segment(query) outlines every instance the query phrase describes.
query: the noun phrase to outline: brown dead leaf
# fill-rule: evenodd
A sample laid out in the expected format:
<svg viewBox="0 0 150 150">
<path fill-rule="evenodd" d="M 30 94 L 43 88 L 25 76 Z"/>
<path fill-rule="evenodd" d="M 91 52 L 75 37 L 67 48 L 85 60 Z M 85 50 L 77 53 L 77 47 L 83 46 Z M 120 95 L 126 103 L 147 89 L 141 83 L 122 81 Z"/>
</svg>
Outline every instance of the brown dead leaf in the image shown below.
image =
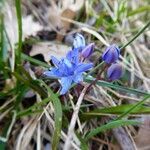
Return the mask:
<svg viewBox="0 0 150 150">
<path fill-rule="evenodd" d="M 48 23 L 50 28 L 54 30 L 58 33 L 57 38 L 57 40 L 62 41 L 63 37 L 68 30 L 70 29 L 71 24 L 72 23 L 68 21 L 64 21 L 62 18 L 73 20 L 76 14 L 81 8 L 84 4 L 84 0 L 75 0 L 77 1 L 69 0 L 63 0 L 65 1 L 60 1 L 59 0 L 58 5 L 53 1 L 51 1 L 51 5 L 53 5 L 49 8 L 48 17 L 49 23 Z"/>
<path fill-rule="evenodd" d="M 45 61 L 48 62 L 50 61 L 51 56 L 56 56 L 54 57 L 60 58 L 65 57 L 67 53 L 70 49 L 71 48 L 65 45 L 52 42 L 42 42 L 40 43 L 39 43 L 35 45 L 33 45 L 32 50 L 30 52 L 30 56 L 34 56 L 40 54 L 42 54 L 44 58 Z"/>
<path fill-rule="evenodd" d="M 63 11 L 61 15 L 61 17 L 69 19 L 74 19 L 74 18 L 76 14 L 76 12 L 75 12 L 70 9 L 67 9 Z M 72 23 L 67 21 L 61 20 L 63 29 L 64 34 L 65 33 L 70 29 L 71 24 Z M 63 35 L 59 34 L 57 36 L 57 40 L 61 41 L 63 39 Z"/>
</svg>

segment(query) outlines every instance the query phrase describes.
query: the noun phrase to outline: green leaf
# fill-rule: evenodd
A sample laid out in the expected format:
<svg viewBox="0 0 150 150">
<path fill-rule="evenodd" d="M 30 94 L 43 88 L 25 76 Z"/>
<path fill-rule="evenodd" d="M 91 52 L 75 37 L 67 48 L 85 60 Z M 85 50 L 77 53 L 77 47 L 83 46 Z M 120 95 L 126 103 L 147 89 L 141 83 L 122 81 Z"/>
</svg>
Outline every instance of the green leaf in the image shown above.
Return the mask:
<svg viewBox="0 0 150 150">
<path fill-rule="evenodd" d="M 84 113 L 82 115 L 83 118 L 87 120 L 90 118 L 94 118 L 100 116 L 112 114 L 117 115 L 123 114 L 124 113 L 136 105 L 134 104 L 127 104 L 125 105 L 115 106 L 106 108 L 96 109 L 90 112 Z M 142 105 L 138 107 L 133 110 L 130 114 L 150 114 L 150 107 L 144 106 L 143 107 Z"/>
<path fill-rule="evenodd" d="M 16 10 L 17 15 L 18 29 L 18 41 L 17 56 L 17 60 L 20 64 L 21 62 L 21 56 L 22 42 L 22 17 L 21 4 L 21 0 L 15 0 Z"/>
<path fill-rule="evenodd" d="M 0 63 L 5 62 L 6 62 L 8 56 L 6 55 L 8 55 L 7 52 L 8 54 L 7 49 L 7 45 L 4 29 L 4 17 L 2 13 L 0 16 Z"/>
<path fill-rule="evenodd" d="M 62 110 L 60 101 L 57 97 L 53 95 L 53 99 L 52 100 L 54 105 L 55 113 L 55 129 L 53 137 L 52 148 L 53 150 L 57 150 L 57 148 L 60 138 L 61 133 L 62 121 Z"/>
<path fill-rule="evenodd" d="M 121 119 L 123 117 L 127 116 L 129 114 L 150 114 L 150 107 L 141 105 L 147 100 L 150 98 L 150 95 L 148 95 L 144 97 L 144 99 L 134 104 L 129 104 L 117 106 L 110 107 L 106 108 L 96 109 L 90 112 L 84 113 L 81 115 L 81 118 L 84 120 L 88 120 L 99 116 L 112 114 L 116 115 L 120 115 L 121 116 L 117 118 Z"/>
<path fill-rule="evenodd" d="M 52 90 L 45 84 L 46 83 L 41 80 L 37 80 L 43 85 L 44 85 L 47 90 L 49 94 L 49 96 L 51 99 L 53 103 L 55 112 L 54 115 L 55 113 L 55 128 L 53 136 L 52 147 L 53 150 L 57 150 L 57 147 L 60 139 L 62 124 L 62 108 L 61 103 L 59 99 L 57 94 L 54 94 Z"/>
<path fill-rule="evenodd" d="M 47 64 L 43 62 L 33 58 L 23 53 L 21 54 L 21 58 L 28 61 L 37 65 L 42 66 L 46 68 L 50 68 L 50 65 Z"/>
<path fill-rule="evenodd" d="M 142 6 L 136 9 L 129 12 L 128 13 L 127 15 L 128 17 L 131 16 L 141 13 L 148 11 L 147 12 L 147 13 L 150 12 L 150 6 L 148 5 L 146 6 Z"/>
<path fill-rule="evenodd" d="M 52 100 L 48 97 L 48 98 L 43 99 L 42 101 L 37 103 L 32 106 L 31 106 L 28 108 L 24 110 L 17 113 L 17 118 L 23 117 L 24 116 L 31 115 L 38 111 L 39 112 L 38 110 L 40 109 L 50 101 Z"/>
<path fill-rule="evenodd" d="M 107 124 L 92 130 L 93 131 L 89 131 L 91 132 L 87 134 L 86 139 L 87 140 L 92 137 L 96 135 L 101 132 L 103 132 L 109 129 L 116 128 L 120 126 L 131 125 L 135 125 L 139 123 L 139 122 L 131 120 L 119 120 L 122 118 L 126 116 L 130 113 L 134 111 L 141 106 L 144 102 L 150 98 L 150 95 L 146 95 L 141 101 L 135 104 L 130 108 L 129 108 L 122 114 L 116 119 Z"/>
<path fill-rule="evenodd" d="M 150 94 L 148 95 L 147 95 L 142 99 L 144 100 L 142 100 L 137 103 L 132 107 L 130 108 L 118 117 L 116 120 L 118 120 L 126 116 L 132 112 L 136 109 L 140 107 L 141 106 L 143 106 L 141 105 L 145 103 L 144 102 L 150 98 Z"/>
<path fill-rule="evenodd" d="M 9 69 L 8 71 L 17 78 L 18 82 L 22 82 L 23 83 L 27 86 L 31 88 L 37 92 L 42 96 L 45 98 L 47 95 L 47 94 L 44 89 L 40 87 L 39 82 L 37 80 L 33 80 L 30 76 L 30 75 L 24 68 L 19 66 L 19 69 L 23 74 L 20 75 L 18 72 L 11 72 Z"/>
<path fill-rule="evenodd" d="M 150 93 L 149 93 L 136 89 L 125 87 L 119 85 L 115 85 L 115 84 L 104 81 L 99 81 L 101 80 L 97 81 L 97 83 L 96 84 L 103 87 L 107 87 L 118 90 L 125 92 L 136 94 L 146 95 L 150 94 Z M 90 83 L 95 79 L 92 77 L 87 77 L 87 79 L 86 77 L 84 81 Z"/>
<path fill-rule="evenodd" d="M 17 86 L 17 94 L 16 98 L 14 102 L 14 106 L 13 106 L 15 110 L 18 110 L 19 109 L 19 105 L 22 101 L 22 99 L 23 99 L 25 95 L 28 90 L 28 87 L 26 85 L 22 84 L 21 84 Z"/>
<path fill-rule="evenodd" d="M 100 133 L 104 132 L 108 130 L 122 126 L 131 125 L 136 125 L 140 123 L 140 122 L 132 120 L 115 120 L 117 121 L 113 121 L 108 123 L 107 124 L 100 127 L 96 127 L 98 128 L 92 130 L 86 135 L 85 139 L 86 141 L 93 137 L 94 136 Z"/>
<path fill-rule="evenodd" d="M 0 150 L 5 150 L 6 148 L 6 143 L 1 141 L 0 142 Z"/>
<path fill-rule="evenodd" d="M 52 101 L 54 106 L 55 114 L 54 112 L 55 118 L 55 128 L 53 136 L 52 147 L 53 150 L 57 150 L 57 148 L 60 138 L 61 133 L 62 121 L 62 108 L 61 103 L 59 99 L 57 94 L 53 93 L 53 91 L 41 80 L 36 80 L 36 83 L 39 83 L 43 85 L 47 90 L 49 94 L 48 98 L 46 98 L 40 102 L 35 104 L 35 105 L 32 106 L 25 110 L 18 113 L 17 116 L 18 117 L 19 117 L 32 114 L 35 112 L 39 112 L 41 107 L 50 101 Z"/>
<path fill-rule="evenodd" d="M 87 144 L 85 140 L 81 137 L 81 135 L 76 132 L 76 135 L 79 140 L 80 140 L 81 144 L 80 143 L 81 147 L 81 150 L 88 150 L 89 149 Z"/>
</svg>

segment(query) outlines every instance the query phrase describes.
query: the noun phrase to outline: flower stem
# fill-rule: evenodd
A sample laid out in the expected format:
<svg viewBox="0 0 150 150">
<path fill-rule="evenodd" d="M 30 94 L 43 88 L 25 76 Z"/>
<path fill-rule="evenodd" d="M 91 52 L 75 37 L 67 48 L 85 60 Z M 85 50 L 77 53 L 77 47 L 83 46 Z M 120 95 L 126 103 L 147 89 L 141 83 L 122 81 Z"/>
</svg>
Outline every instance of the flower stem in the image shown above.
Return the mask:
<svg viewBox="0 0 150 150">
<path fill-rule="evenodd" d="M 103 61 L 99 64 L 89 72 L 84 76 L 86 77 L 96 71 L 96 69 L 97 69 L 103 65 L 104 63 L 104 61 Z"/>
<path fill-rule="evenodd" d="M 140 31 L 136 34 L 135 35 L 133 38 L 120 48 L 120 50 L 124 49 L 126 47 L 136 39 L 139 35 L 143 33 L 145 29 L 149 27 L 150 23 L 150 20 Z M 102 66 L 104 63 L 104 61 L 103 61 L 99 64 L 88 73 L 85 75 L 87 76 L 94 72 L 95 72 L 95 70 Z"/>
<path fill-rule="evenodd" d="M 96 84 L 97 81 L 101 79 L 101 75 L 109 65 L 107 64 L 105 64 L 100 72 L 97 76 L 95 80 L 92 82 L 90 82 L 92 83 L 88 86 L 87 91 L 91 88 L 91 86 Z"/>
<path fill-rule="evenodd" d="M 120 48 L 120 50 L 124 49 L 126 47 L 135 40 L 138 36 L 144 32 L 144 30 L 150 26 L 150 21 L 148 21 L 148 22 L 138 33 L 137 32 L 133 38 Z"/>
</svg>

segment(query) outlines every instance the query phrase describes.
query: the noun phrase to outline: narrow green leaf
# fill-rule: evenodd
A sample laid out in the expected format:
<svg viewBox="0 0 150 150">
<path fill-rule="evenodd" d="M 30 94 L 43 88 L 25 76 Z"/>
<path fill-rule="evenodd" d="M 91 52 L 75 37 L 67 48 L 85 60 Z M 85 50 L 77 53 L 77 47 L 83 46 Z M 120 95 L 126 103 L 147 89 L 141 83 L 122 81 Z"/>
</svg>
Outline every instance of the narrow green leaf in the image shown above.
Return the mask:
<svg viewBox="0 0 150 150">
<path fill-rule="evenodd" d="M 1 141 L 0 142 L 0 150 L 5 150 L 6 148 L 6 143 Z"/>
<path fill-rule="evenodd" d="M 138 37 L 150 26 L 150 20 L 141 28 L 142 29 L 138 31 L 128 42 L 121 47 L 120 46 L 120 50 L 124 49 L 125 48 L 129 45 Z"/>
<path fill-rule="evenodd" d="M 21 54 L 21 58 L 28 61 L 37 65 L 42 66 L 46 68 L 50 68 L 50 65 L 47 64 L 43 62 L 33 58 L 23 53 Z"/>
<path fill-rule="evenodd" d="M 33 80 L 33 79 L 28 76 L 31 76 L 26 74 L 30 74 L 25 70 L 23 71 L 27 73 L 25 73 L 22 75 L 21 75 L 17 72 L 12 72 L 9 70 L 7 71 L 9 71 L 16 77 L 18 81 L 23 83 L 27 86 L 28 86 L 37 92 L 42 96 L 45 98 L 47 95 L 47 94 L 43 88 L 41 88 L 37 80 Z M 22 69 L 24 69 L 23 67 Z"/>
<path fill-rule="evenodd" d="M 123 114 L 124 113 L 136 105 L 134 104 L 127 104 L 125 105 L 115 106 L 106 108 L 96 109 L 90 112 L 84 113 L 82 114 L 81 119 L 82 117 L 87 120 L 90 118 L 94 118 L 100 116 L 112 114 L 117 115 Z M 142 106 L 140 106 L 136 108 L 131 112 L 129 113 L 132 114 L 150 114 L 150 107 L 144 106 L 140 105 Z"/>
<path fill-rule="evenodd" d="M 118 120 L 126 116 L 132 112 L 136 109 L 139 108 L 143 103 L 144 105 L 144 102 L 150 98 L 150 94 L 148 95 L 147 95 L 142 99 L 144 100 L 142 100 L 137 103 L 132 107 L 127 110 L 127 111 L 122 114 L 116 119 L 114 120 Z"/>
<path fill-rule="evenodd" d="M 136 94 L 146 95 L 150 94 L 150 93 L 149 93 L 136 89 L 125 87 L 119 85 L 115 85 L 115 84 L 104 81 L 100 81 L 100 79 L 96 84 L 103 87 L 107 87 L 118 90 L 125 92 Z M 87 77 L 87 79 L 86 77 L 84 81 L 90 83 L 95 79 L 92 77 Z"/>
<path fill-rule="evenodd" d="M 53 135 L 52 148 L 53 150 L 57 150 L 57 147 L 60 139 L 62 124 L 62 108 L 61 103 L 56 93 L 55 95 L 52 90 L 45 84 L 46 83 L 41 80 L 37 80 L 43 85 L 44 85 L 47 90 L 52 101 L 54 106 L 55 114 L 54 112 L 55 116 L 55 130 Z"/>
<path fill-rule="evenodd" d="M 55 129 L 53 137 L 52 148 L 53 150 L 57 150 L 57 148 L 60 138 L 61 133 L 62 121 L 62 110 L 60 100 L 55 96 L 54 98 L 53 96 L 53 100 L 52 98 L 53 102 L 55 111 Z"/>
<path fill-rule="evenodd" d="M 15 0 L 16 10 L 17 15 L 18 29 L 18 42 L 17 55 L 17 59 L 19 60 L 17 60 L 20 64 L 21 62 L 21 56 L 22 42 L 22 19 L 21 4 L 21 0 Z"/>
<path fill-rule="evenodd" d="M 81 134 L 80 136 L 77 132 L 76 135 L 79 140 L 80 140 L 81 144 L 80 143 L 81 147 L 80 145 L 81 149 L 82 150 L 88 150 L 89 149 L 87 144 L 85 140 L 81 137 Z"/>
<path fill-rule="evenodd" d="M 4 30 L 4 17 L 2 13 L 0 16 L 0 62 L 3 63 L 1 62 L 6 62 L 7 56 L 7 44 L 5 35 Z"/>
<path fill-rule="evenodd" d="M 90 139 L 92 137 L 100 133 L 104 132 L 108 130 L 122 126 L 131 125 L 136 125 L 140 123 L 140 122 L 132 120 L 115 120 L 117 121 L 113 121 L 108 123 L 107 124 L 92 130 L 86 135 L 85 139 L 86 141 Z"/>
<path fill-rule="evenodd" d="M 16 88 L 18 88 L 17 93 L 17 98 L 16 96 L 15 102 L 13 106 L 16 111 L 17 109 L 18 111 L 19 105 L 22 101 L 22 99 L 23 99 L 25 95 L 28 90 L 28 87 L 26 85 L 22 84 L 21 84 Z"/>
<path fill-rule="evenodd" d="M 147 12 L 147 13 L 150 12 L 150 6 L 148 5 L 146 6 L 142 6 L 134 10 L 128 12 L 127 16 L 130 17 L 128 16 L 132 16 L 140 13 Z"/>
<path fill-rule="evenodd" d="M 48 98 L 43 99 L 42 101 L 37 103 L 32 106 L 31 106 L 28 108 L 24 110 L 17 113 L 17 118 L 23 117 L 23 116 L 35 114 L 33 113 L 38 110 L 48 103 L 48 102 L 52 100 L 48 97 Z"/>
</svg>

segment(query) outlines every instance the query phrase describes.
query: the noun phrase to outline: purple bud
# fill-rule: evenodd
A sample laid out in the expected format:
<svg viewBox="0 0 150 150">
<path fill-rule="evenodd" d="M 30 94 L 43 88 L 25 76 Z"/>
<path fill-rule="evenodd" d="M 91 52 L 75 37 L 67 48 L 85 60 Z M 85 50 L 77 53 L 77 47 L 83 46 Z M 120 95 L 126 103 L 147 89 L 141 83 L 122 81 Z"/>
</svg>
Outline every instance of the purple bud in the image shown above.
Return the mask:
<svg viewBox="0 0 150 150">
<path fill-rule="evenodd" d="M 104 61 L 109 64 L 116 62 L 116 60 L 118 60 L 120 53 L 120 49 L 118 48 L 119 47 L 114 44 L 110 46 L 106 48 L 106 49 L 102 56 L 103 61 Z"/>
<path fill-rule="evenodd" d="M 96 44 L 92 43 L 88 45 L 82 50 L 81 55 L 85 58 L 86 58 L 90 57 L 93 52 L 95 45 Z"/>
<path fill-rule="evenodd" d="M 116 63 L 114 64 L 113 64 L 108 68 L 107 72 L 107 76 L 110 80 L 114 81 L 112 80 L 117 80 L 118 79 L 122 76 L 123 72 L 123 69 L 121 65 Z"/>
<path fill-rule="evenodd" d="M 73 43 L 73 47 L 79 49 L 79 51 L 83 51 L 82 50 L 85 46 L 85 40 L 83 36 L 81 34 L 77 33 L 76 33 Z"/>
</svg>

